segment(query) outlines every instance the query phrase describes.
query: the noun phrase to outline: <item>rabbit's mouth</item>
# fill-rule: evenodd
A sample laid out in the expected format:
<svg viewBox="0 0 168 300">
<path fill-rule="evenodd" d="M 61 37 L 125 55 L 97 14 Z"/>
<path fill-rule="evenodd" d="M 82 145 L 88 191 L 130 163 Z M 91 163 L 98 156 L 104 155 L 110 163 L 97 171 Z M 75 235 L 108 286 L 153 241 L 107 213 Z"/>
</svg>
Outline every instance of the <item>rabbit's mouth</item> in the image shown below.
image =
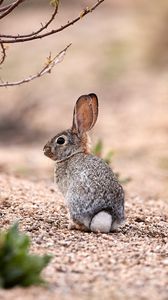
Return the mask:
<svg viewBox="0 0 168 300">
<path fill-rule="evenodd" d="M 44 155 L 52 159 L 53 160 L 55 160 L 55 158 L 51 150 L 51 147 L 46 144 L 43 149 L 44 153 Z"/>
</svg>

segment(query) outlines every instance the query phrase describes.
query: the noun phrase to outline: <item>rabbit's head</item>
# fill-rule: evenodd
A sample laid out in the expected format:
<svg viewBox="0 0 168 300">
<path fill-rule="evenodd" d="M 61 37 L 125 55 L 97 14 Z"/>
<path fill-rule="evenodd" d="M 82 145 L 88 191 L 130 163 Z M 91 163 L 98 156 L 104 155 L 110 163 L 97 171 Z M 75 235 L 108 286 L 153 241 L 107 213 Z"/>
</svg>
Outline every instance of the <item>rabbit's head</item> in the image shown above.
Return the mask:
<svg viewBox="0 0 168 300">
<path fill-rule="evenodd" d="M 97 119 L 98 113 L 98 99 L 95 94 L 91 93 L 92 94 L 81 96 L 77 101 L 74 108 L 72 128 L 62 132 L 58 134 L 49 141 L 44 147 L 44 154 L 50 158 L 56 161 L 60 161 L 65 159 L 77 153 L 81 152 L 88 153 L 89 151 L 89 141 L 87 133 L 94 125 Z"/>
</svg>

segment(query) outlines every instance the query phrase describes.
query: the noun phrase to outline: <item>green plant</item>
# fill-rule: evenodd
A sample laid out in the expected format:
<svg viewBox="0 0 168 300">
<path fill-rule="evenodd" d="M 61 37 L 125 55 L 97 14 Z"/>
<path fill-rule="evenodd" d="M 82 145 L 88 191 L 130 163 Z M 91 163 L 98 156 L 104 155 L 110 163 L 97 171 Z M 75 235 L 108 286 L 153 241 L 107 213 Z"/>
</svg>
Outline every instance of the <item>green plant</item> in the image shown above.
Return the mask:
<svg viewBox="0 0 168 300">
<path fill-rule="evenodd" d="M 5 288 L 9 288 L 13 287 L 17 285 L 23 286 L 38 285 L 46 282 L 41 278 L 41 272 L 48 264 L 51 259 L 50 255 L 39 256 L 37 255 L 29 255 L 30 238 L 25 234 L 19 232 L 18 228 L 18 224 L 14 224 L 13 226 L 6 231 L 1 231 L 0 234 L 0 287 Z"/>
<path fill-rule="evenodd" d="M 97 156 L 103 159 L 106 163 L 110 165 L 112 161 L 112 158 L 114 154 L 114 153 L 111 149 L 104 157 L 103 154 L 103 148 L 104 146 L 102 140 L 98 140 L 98 141 L 92 149 L 92 153 Z"/>
<path fill-rule="evenodd" d="M 104 157 L 103 154 L 103 150 L 104 146 L 102 140 L 98 140 L 98 141 L 94 146 L 91 151 L 92 153 L 93 154 L 101 158 L 109 165 L 111 165 L 113 156 L 114 156 L 114 151 L 111 150 L 107 152 L 107 153 Z M 132 180 L 131 179 L 130 177 L 120 178 L 120 174 L 118 173 L 119 172 L 115 173 L 116 178 L 118 179 L 120 183 L 125 184 Z"/>
</svg>

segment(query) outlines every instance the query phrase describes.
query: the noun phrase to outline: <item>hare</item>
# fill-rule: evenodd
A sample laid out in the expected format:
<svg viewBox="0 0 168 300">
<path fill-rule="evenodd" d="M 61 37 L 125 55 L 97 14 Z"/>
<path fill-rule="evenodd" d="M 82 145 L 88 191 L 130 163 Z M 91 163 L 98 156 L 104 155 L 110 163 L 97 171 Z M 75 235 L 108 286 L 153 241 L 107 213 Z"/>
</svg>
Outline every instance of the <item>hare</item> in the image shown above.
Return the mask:
<svg viewBox="0 0 168 300">
<path fill-rule="evenodd" d="M 68 208 L 70 221 L 69 225 L 69 229 L 74 229 L 97 232 L 108 233 L 117 229 L 120 224 L 124 221 L 124 190 L 115 177 L 110 167 L 100 158 L 91 154 L 89 149 L 90 147 L 90 141 L 88 136 L 88 132 L 94 125 L 98 116 L 98 97 L 92 93 L 88 95 L 83 95 L 78 99 L 74 108 L 73 117 L 73 121 L 71 129 L 63 131 L 51 139 L 44 147 L 44 154 L 56 162 L 54 174 L 55 181 L 63 195 Z"/>
</svg>

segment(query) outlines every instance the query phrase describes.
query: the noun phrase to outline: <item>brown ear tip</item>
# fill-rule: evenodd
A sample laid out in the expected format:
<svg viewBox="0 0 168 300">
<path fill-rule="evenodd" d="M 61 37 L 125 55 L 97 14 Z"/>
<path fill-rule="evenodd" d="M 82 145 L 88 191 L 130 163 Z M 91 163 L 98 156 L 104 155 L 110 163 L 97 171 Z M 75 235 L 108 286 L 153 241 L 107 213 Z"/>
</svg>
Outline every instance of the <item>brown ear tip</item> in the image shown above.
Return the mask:
<svg viewBox="0 0 168 300">
<path fill-rule="evenodd" d="M 91 93 L 87 95 L 92 99 L 92 100 L 97 107 L 98 109 L 98 98 L 96 94 L 95 93 Z"/>
<path fill-rule="evenodd" d="M 98 99 L 97 95 L 94 93 L 89 93 L 88 96 Z"/>
<path fill-rule="evenodd" d="M 77 104 L 87 99 L 88 95 L 82 95 L 77 99 L 76 104 Z"/>
</svg>

